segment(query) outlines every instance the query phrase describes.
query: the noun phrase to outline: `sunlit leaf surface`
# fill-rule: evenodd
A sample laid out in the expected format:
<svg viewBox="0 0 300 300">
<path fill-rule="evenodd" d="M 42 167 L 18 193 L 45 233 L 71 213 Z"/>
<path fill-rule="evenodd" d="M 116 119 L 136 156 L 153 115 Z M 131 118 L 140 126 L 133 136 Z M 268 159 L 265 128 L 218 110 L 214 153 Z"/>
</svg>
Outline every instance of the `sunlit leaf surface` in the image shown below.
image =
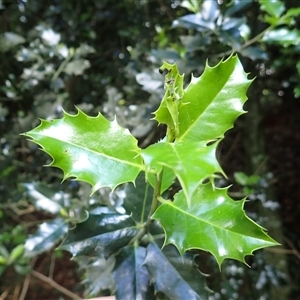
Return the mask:
<svg viewBox="0 0 300 300">
<path fill-rule="evenodd" d="M 25 252 L 26 256 L 30 257 L 34 257 L 38 254 L 45 252 L 51 249 L 61 240 L 66 236 L 68 229 L 68 225 L 65 220 L 60 218 L 56 218 L 56 219 L 44 222 L 39 225 L 37 231 L 33 234 L 26 240 L 25 247 Z"/>
<path fill-rule="evenodd" d="M 205 146 L 205 144 L 197 142 L 189 142 L 185 143 L 158 143 L 150 146 L 146 149 L 142 150 L 141 154 L 147 167 L 154 168 L 158 173 L 164 166 L 172 170 L 179 180 L 185 194 L 188 204 L 193 194 L 203 179 L 213 176 L 217 172 L 222 173 L 222 170 L 215 156 L 217 144 L 214 144 L 210 146 Z"/>
<path fill-rule="evenodd" d="M 62 169 L 64 173 L 64 178 L 73 177 L 77 180 L 85 181 L 91 184 L 93 188 L 93 192 L 102 187 L 109 187 L 113 189 L 119 184 L 127 182 L 133 182 L 142 168 L 141 159 L 137 154 L 138 150 L 137 141 L 130 133 L 127 129 L 121 128 L 115 120 L 111 122 L 107 120 L 99 113 L 97 117 L 89 117 L 79 110 L 76 115 L 71 115 L 64 113 L 64 118 L 51 121 L 42 120 L 40 125 L 24 135 L 32 138 L 34 142 L 40 145 L 53 159 L 50 165 Z"/>
<path fill-rule="evenodd" d="M 197 193 L 193 195 L 190 207 L 188 207 L 185 198 L 184 193 L 180 192 L 175 195 L 174 202 L 167 201 L 159 207 L 153 216 L 164 228 L 166 235 L 165 244 L 174 244 L 178 249 L 181 254 L 190 249 L 199 249 L 210 252 L 216 259 L 219 265 L 227 258 L 231 258 L 245 262 L 245 255 L 251 255 L 253 251 L 265 247 L 279 245 L 273 239 L 268 236 L 262 228 L 246 216 L 243 208 L 245 200 L 233 201 L 227 194 L 227 189 L 214 188 L 210 183 L 199 186 Z"/>
<path fill-rule="evenodd" d="M 246 92 L 252 81 L 247 79 L 247 75 L 244 71 L 242 66 L 237 56 L 232 56 L 226 60 L 213 67 L 207 65 L 202 75 L 198 78 L 192 77 L 191 82 L 184 91 L 178 117 L 179 127 L 179 132 L 178 141 L 209 141 L 224 137 L 225 132 L 234 126 L 233 124 L 237 117 L 245 112 L 243 109 L 243 105 L 247 99 Z"/>
</svg>

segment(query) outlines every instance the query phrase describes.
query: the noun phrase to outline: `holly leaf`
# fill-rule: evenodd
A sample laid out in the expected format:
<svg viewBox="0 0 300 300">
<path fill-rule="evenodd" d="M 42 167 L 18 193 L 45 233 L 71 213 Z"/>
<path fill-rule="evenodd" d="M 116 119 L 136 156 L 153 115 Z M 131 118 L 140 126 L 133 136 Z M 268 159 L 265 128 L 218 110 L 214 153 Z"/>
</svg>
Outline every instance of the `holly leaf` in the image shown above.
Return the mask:
<svg viewBox="0 0 300 300">
<path fill-rule="evenodd" d="M 85 275 L 82 283 L 85 287 L 84 295 L 85 293 L 86 298 L 99 295 L 103 291 L 109 291 L 113 292 L 114 288 L 113 271 L 115 264 L 116 259 L 114 255 L 111 255 L 108 259 L 96 257 L 80 256 L 73 258 L 79 266 L 79 271 L 84 271 Z"/>
<path fill-rule="evenodd" d="M 207 65 L 202 75 L 198 78 L 192 77 L 191 82 L 184 91 L 181 101 L 182 104 L 179 109 L 178 121 L 179 133 L 176 141 L 185 141 L 189 140 L 196 141 L 210 141 L 223 138 L 226 131 L 233 127 L 233 124 L 237 117 L 245 112 L 243 109 L 243 105 L 247 99 L 246 92 L 252 81 L 247 79 L 247 75 L 244 71 L 241 63 L 236 55 L 230 57 L 226 60 L 213 67 Z"/>
<path fill-rule="evenodd" d="M 191 281 L 182 276 L 185 270 L 190 269 L 191 265 L 185 260 L 183 261 L 188 264 L 183 264 L 181 259 L 181 275 L 168 259 L 162 252 L 154 243 L 150 243 L 147 248 L 147 254 L 144 263 L 146 265 L 149 272 L 152 280 L 154 284 L 155 290 L 163 293 L 170 299 L 194 300 L 207 299 L 207 288 L 202 288 L 204 284 L 203 281 L 204 276 L 201 283 L 199 276 L 193 277 L 194 284 L 191 284 Z M 197 286 L 195 291 L 195 286 Z"/>
<path fill-rule="evenodd" d="M 131 217 L 132 216 L 115 213 L 106 214 L 102 213 L 97 215 L 90 214 L 89 218 L 84 222 L 77 224 L 75 228 L 69 231 L 67 237 L 59 247 L 59 249 L 66 250 L 72 253 L 73 256 L 86 255 L 92 257 L 97 257 L 106 258 L 128 244 L 137 233 L 135 223 Z"/>
<path fill-rule="evenodd" d="M 141 151 L 141 155 L 147 168 L 151 168 L 155 169 L 157 173 L 161 171 L 164 166 L 172 170 L 177 177 L 181 185 L 189 206 L 193 194 L 204 179 L 215 176 L 216 172 L 224 173 L 223 172 L 217 160 L 215 155 L 217 143 L 207 146 L 203 143 L 199 142 L 190 142 L 182 143 L 176 142 L 178 143 L 159 143 L 152 145 Z"/>
<path fill-rule="evenodd" d="M 39 225 L 37 231 L 33 234 L 26 240 L 25 247 L 25 255 L 28 257 L 34 257 L 39 254 L 43 253 L 53 248 L 57 243 L 57 242 L 62 240 L 65 236 L 67 234 L 68 226 L 65 220 L 60 218 L 53 219 L 55 220 L 46 221 Z"/>
<path fill-rule="evenodd" d="M 183 192 L 177 193 L 174 198 L 174 202 L 166 201 L 157 209 L 152 218 L 157 220 L 162 226 L 165 232 L 165 244 L 174 244 L 181 254 L 190 249 L 199 249 L 210 252 L 216 259 L 220 267 L 224 259 L 229 258 L 235 259 L 245 263 L 245 255 L 252 255 L 253 251 L 266 247 L 278 245 L 278 243 L 268 236 L 263 228 L 250 219 L 245 213 L 243 209 L 245 200 L 237 201 L 232 200 L 227 194 L 228 188 L 219 189 L 214 187 L 209 183 L 199 186 L 197 192 L 193 195 L 190 206 L 188 206 Z"/>
<path fill-rule="evenodd" d="M 114 277 L 116 292 L 116 299 L 128 300 L 137 299 L 148 299 L 146 300 L 156 299 L 153 292 L 153 286 L 151 285 L 150 278 L 148 271 L 146 267 L 143 263 L 145 258 L 146 253 L 146 249 L 143 247 L 139 247 L 129 246 L 124 248 L 123 248 L 116 258 L 116 265 L 114 273 Z"/>
<path fill-rule="evenodd" d="M 183 257 L 181 256 L 177 249 L 172 245 L 166 245 L 162 250 L 163 253 L 168 260 L 177 271 L 180 275 L 198 295 L 200 295 L 201 299 L 208 299 L 212 291 L 208 287 L 206 283 L 206 278 L 207 280 L 208 275 L 201 272 L 198 268 L 193 258 L 197 256 L 190 252 L 185 252 Z"/>
<path fill-rule="evenodd" d="M 59 167 L 64 173 L 64 179 L 71 177 L 75 177 L 75 179 L 87 182 L 92 185 L 92 193 L 103 187 L 109 187 L 114 190 L 117 185 L 127 182 L 133 182 L 139 173 L 143 168 L 141 159 L 137 154 L 138 150 L 137 141 L 128 130 L 119 126 L 116 119 L 111 122 L 107 120 L 99 113 L 97 117 L 89 117 L 78 109 L 77 115 L 71 115 L 64 113 L 63 119 L 57 119 L 52 121 L 42 120 L 39 126 L 23 135 L 33 138 L 31 140 L 41 146 L 43 150 L 51 156 L 53 160 L 50 166 Z"/>
<path fill-rule="evenodd" d="M 270 15 L 276 17 L 278 20 L 282 14 L 285 10 L 285 6 L 283 2 L 276 0 L 278 1 L 265 1 L 259 0 L 261 10 L 266 12 Z"/>
</svg>

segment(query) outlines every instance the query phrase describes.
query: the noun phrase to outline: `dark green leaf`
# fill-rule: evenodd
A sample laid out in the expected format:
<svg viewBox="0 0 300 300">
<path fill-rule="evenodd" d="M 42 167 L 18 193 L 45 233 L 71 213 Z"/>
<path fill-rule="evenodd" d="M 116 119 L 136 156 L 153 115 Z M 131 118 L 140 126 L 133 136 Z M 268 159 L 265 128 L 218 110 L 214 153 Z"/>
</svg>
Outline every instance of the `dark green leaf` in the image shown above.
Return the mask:
<svg viewBox="0 0 300 300">
<path fill-rule="evenodd" d="M 226 16 L 230 16 L 245 9 L 246 7 L 251 5 L 252 0 L 248 1 L 240 0 L 236 0 L 234 1 L 230 1 L 230 4 L 228 5 L 232 5 L 226 10 L 225 15 Z M 226 6 L 228 6 L 227 4 Z"/>
<path fill-rule="evenodd" d="M 172 26 L 172 28 L 175 28 L 179 27 L 189 29 L 197 29 L 195 30 L 201 31 L 214 30 L 215 26 L 215 23 L 213 22 L 206 22 L 208 21 L 202 19 L 202 17 L 197 14 L 190 14 L 185 16 L 184 16 L 177 19 L 173 21 Z"/>
<path fill-rule="evenodd" d="M 130 247 L 123 248 L 116 258 L 116 265 L 114 273 L 115 286 L 116 290 L 116 300 L 123 300 L 146 299 L 148 300 L 155 299 L 153 287 L 150 282 L 148 271 L 146 267 L 143 263 L 145 258 L 146 252 L 146 248 L 140 247 L 128 246 Z"/>
<path fill-rule="evenodd" d="M 258 59 L 267 60 L 268 58 L 268 56 L 266 52 L 257 47 L 251 47 L 249 46 L 239 51 L 240 54 L 244 56 L 249 58 L 254 61 Z"/>
<path fill-rule="evenodd" d="M 242 24 L 245 24 L 245 19 L 241 18 L 230 18 L 226 20 L 222 23 L 222 30 L 227 31 L 234 28 L 238 29 Z"/>
<path fill-rule="evenodd" d="M 164 293 L 169 299 L 192 300 L 196 300 L 205 299 L 198 295 L 189 284 L 179 273 L 169 261 L 159 248 L 153 243 L 150 243 L 147 248 L 147 252 L 146 257 L 144 263 L 147 267 L 150 274 L 152 280 L 154 284 L 155 290 Z"/>
<path fill-rule="evenodd" d="M 176 248 L 172 245 L 168 245 L 163 248 L 162 252 L 168 260 L 182 277 L 191 287 L 197 294 L 201 296 L 201 299 L 207 299 L 211 291 L 206 285 L 206 281 L 207 275 L 200 272 L 196 265 L 194 261 L 194 256 L 191 252 L 186 252 L 182 257 Z"/>
<path fill-rule="evenodd" d="M 82 282 L 85 286 L 85 294 L 87 298 L 91 296 L 95 296 L 99 295 L 103 291 L 108 291 L 114 292 L 114 282 L 112 273 L 115 265 L 115 256 L 111 255 L 108 259 L 102 258 L 96 257 L 98 258 L 93 258 L 86 256 L 80 256 L 73 258 L 79 265 L 80 270 L 85 270 L 85 278 Z"/>
<path fill-rule="evenodd" d="M 67 237 L 59 247 L 61 249 L 71 252 L 73 256 L 84 255 L 95 257 L 102 257 L 106 258 L 128 244 L 136 234 L 137 230 L 134 222 L 131 216 L 120 214 L 103 214 L 96 215 L 90 214 L 89 218 L 84 222 L 77 224 L 75 228 L 69 231 Z"/>
<path fill-rule="evenodd" d="M 279 28 L 281 29 L 276 29 L 269 31 L 264 35 L 263 40 L 264 41 L 268 43 L 273 43 L 280 44 L 285 47 L 287 47 L 293 45 L 299 45 L 300 43 L 300 30 L 295 29 L 291 30 L 287 28 Z"/>
<path fill-rule="evenodd" d="M 60 218 L 55 219 L 50 221 L 44 222 L 38 227 L 37 231 L 26 240 L 25 247 L 25 256 L 29 257 L 33 257 L 39 254 L 47 251 L 53 248 L 58 242 L 64 238 L 67 232 L 68 228 L 66 221 Z"/>
</svg>

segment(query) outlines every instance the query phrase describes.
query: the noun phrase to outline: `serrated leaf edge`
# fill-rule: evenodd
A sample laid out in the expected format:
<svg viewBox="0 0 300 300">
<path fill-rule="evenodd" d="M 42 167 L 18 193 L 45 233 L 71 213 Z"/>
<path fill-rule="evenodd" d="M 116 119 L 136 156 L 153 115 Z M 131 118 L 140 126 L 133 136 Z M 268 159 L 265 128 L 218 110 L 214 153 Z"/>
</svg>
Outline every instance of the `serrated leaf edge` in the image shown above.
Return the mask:
<svg viewBox="0 0 300 300">
<path fill-rule="evenodd" d="M 222 257 L 219 259 L 210 251 L 204 248 L 196 247 L 192 247 L 182 248 L 177 245 L 175 241 L 171 240 L 162 224 L 155 217 L 155 211 L 151 218 L 151 219 L 156 220 L 160 224 L 164 231 L 165 235 L 165 239 L 162 248 L 170 244 L 174 245 L 182 256 L 186 251 L 199 249 L 210 253 L 216 260 L 218 264 L 220 271 L 222 262 L 226 259 L 233 259 L 238 260 L 249 266 L 245 260 L 245 257 L 249 255 L 253 255 L 253 252 L 257 250 L 272 246 L 277 246 L 282 244 L 277 242 L 268 235 L 265 228 L 258 224 L 249 217 L 246 213 L 244 209 L 244 205 L 247 200 L 246 197 L 238 201 L 241 202 L 241 211 L 246 218 L 252 223 L 261 229 L 262 233 L 272 241 L 267 245 L 263 246 L 255 247 L 252 251 L 243 253 L 243 260 L 240 260 L 235 257 L 229 255 Z M 166 200 L 161 205 L 161 206 L 165 205 L 172 206 L 183 214 L 190 215 L 194 218 L 194 216 L 187 212 L 181 209 L 174 205 L 172 201 Z M 223 191 L 223 189 L 227 190 L 231 186 L 223 188 L 215 188 Z M 223 229 L 223 227 L 212 225 L 214 227 L 218 227 Z M 261 240 L 254 237 L 253 239 Z M 208 223 L 210 222 L 202 221 L 204 222 Z M 201 235 L 201 231 L 199 234 Z"/>
<path fill-rule="evenodd" d="M 78 112 L 74 115 L 70 114 L 63 109 L 62 110 L 64 114 L 62 118 L 58 119 L 48 120 L 43 119 L 39 119 L 41 123 L 31 131 L 19 134 L 22 136 L 29 137 L 28 141 L 32 142 L 39 146 L 41 151 L 45 152 L 53 160 L 48 164 L 42 166 L 47 167 L 55 167 L 60 169 L 63 173 L 63 177 L 62 182 L 70 178 L 75 181 L 80 181 L 88 183 L 92 186 L 92 191 L 90 196 L 94 194 L 98 189 L 105 187 L 109 187 L 113 192 L 116 187 L 124 183 L 130 182 L 135 185 L 135 179 L 131 181 L 127 181 L 121 182 L 116 185 L 107 185 L 98 187 L 97 185 L 93 185 L 88 181 L 80 179 L 76 176 L 71 175 L 66 172 L 59 166 L 55 165 L 55 158 L 46 150 L 42 144 L 34 140 L 34 134 L 31 133 L 32 131 L 37 130 L 45 124 L 51 123 L 57 120 L 64 120 L 66 116 L 74 118 L 82 114 L 86 117 L 96 119 L 101 115 L 104 119 L 112 124 L 116 124 L 122 129 L 127 132 L 131 135 L 130 131 L 126 128 L 121 127 L 117 121 L 116 115 L 113 121 L 107 120 L 99 111 L 97 116 L 89 116 L 77 107 L 75 106 Z M 141 171 L 145 171 L 145 167 L 142 163 L 141 165 L 132 163 L 127 161 L 123 161 L 119 159 L 113 158 L 116 161 L 123 163 L 125 162 L 128 165 L 139 168 L 140 170 L 136 177 Z M 137 148 L 135 157 L 138 157 L 140 149 L 137 144 L 137 139 L 136 141 L 136 146 Z M 106 157 L 111 159 L 111 157 L 101 153 L 101 156 Z M 94 151 L 90 150 L 88 151 L 98 154 Z M 75 145 L 79 148 L 83 148 L 77 145 Z M 50 137 L 54 140 L 56 138 Z M 135 138 L 134 136 L 131 137 Z"/>
</svg>

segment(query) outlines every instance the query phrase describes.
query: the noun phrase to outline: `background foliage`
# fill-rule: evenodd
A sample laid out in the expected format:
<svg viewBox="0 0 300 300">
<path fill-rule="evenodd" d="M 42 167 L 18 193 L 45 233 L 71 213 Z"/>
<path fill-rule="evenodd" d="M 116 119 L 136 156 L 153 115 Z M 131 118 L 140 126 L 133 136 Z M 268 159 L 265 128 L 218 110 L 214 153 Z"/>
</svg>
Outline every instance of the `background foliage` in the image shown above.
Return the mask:
<svg viewBox="0 0 300 300">
<path fill-rule="evenodd" d="M 163 95 L 163 79 L 157 71 L 163 60 L 177 63 L 181 72 L 198 75 L 202 73 L 207 59 L 210 65 L 214 65 L 223 57 L 234 51 L 238 53 L 246 71 L 256 78 L 248 94 L 248 115 L 240 118 L 220 147 L 219 160 L 230 179 L 222 184 L 234 183 L 232 193 L 239 196 L 250 193 L 250 202 L 245 206 L 251 217 L 267 228 L 274 223 L 274 232 L 284 232 L 277 240 L 282 240 L 287 253 L 296 254 L 286 257 L 276 253 L 274 260 L 265 252 L 259 252 L 249 260 L 250 269 L 232 261 L 227 262 L 220 275 L 216 264 L 200 252 L 198 260 L 207 260 L 205 272 L 211 275 L 207 280 L 217 299 L 284 299 L 281 293 L 293 300 L 299 293 L 297 222 L 298 205 L 296 160 L 299 140 L 297 114 L 299 108 L 298 97 L 300 93 L 298 56 L 300 40 L 299 25 L 299 9 L 294 1 L 170 1 L 95 1 L 56 1 L 48 2 L 33 0 L 15 2 L 2 0 L 0 4 L 0 127 L 1 140 L 0 169 L 1 208 L 0 253 L 1 291 L 13 296 L 13 290 L 19 285 L 21 296 L 35 292 L 31 285 L 27 291 L 25 279 L 37 269 L 49 275 L 51 270 L 44 269 L 43 253 L 54 253 L 57 258 L 61 253 L 52 251 L 66 232 L 69 223 L 86 220 L 85 210 L 91 211 L 100 205 L 103 210 L 116 209 L 120 211 L 133 203 L 125 200 L 132 192 L 129 184 L 111 194 L 105 189 L 89 197 L 90 189 L 85 184 L 67 181 L 60 185 L 61 171 L 42 167 L 48 157 L 19 137 L 18 133 L 27 131 L 38 124 L 38 118 L 52 119 L 62 116 L 62 107 L 69 112 L 75 111 L 74 104 L 87 113 L 96 115 L 99 110 L 112 121 L 114 114 L 122 126 L 129 128 L 134 136 L 138 138 L 140 147 L 145 147 L 163 135 L 163 129 L 148 121 Z M 98 283 L 107 280 L 104 287 L 111 288 L 109 278 L 100 278 L 97 268 L 106 271 L 110 266 L 95 260 L 85 271 L 86 294 L 106 293 Z M 73 292 L 81 293 L 72 284 Z M 83 270 L 85 265 L 78 261 Z"/>
</svg>

